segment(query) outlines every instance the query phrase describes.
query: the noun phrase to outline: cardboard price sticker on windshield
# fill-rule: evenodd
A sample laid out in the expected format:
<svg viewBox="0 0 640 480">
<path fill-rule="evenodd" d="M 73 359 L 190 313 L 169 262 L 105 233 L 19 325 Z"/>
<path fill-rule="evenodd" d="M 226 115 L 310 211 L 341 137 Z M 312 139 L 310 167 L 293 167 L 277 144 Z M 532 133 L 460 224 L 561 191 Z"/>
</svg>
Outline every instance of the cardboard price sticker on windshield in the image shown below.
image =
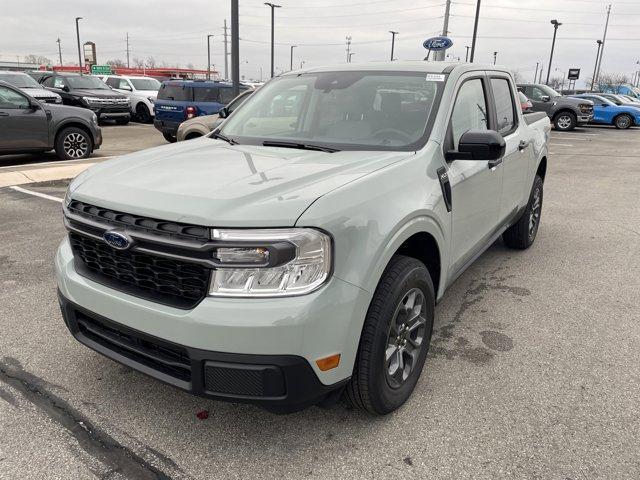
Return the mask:
<svg viewBox="0 0 640 480">
<path fill-rule="evenodd" d="M 426 81 L 430 81 L 441 82 L 445 81 L 446 76 L 443 74 L 427 74 L 426 77 Z"/>
</svg>

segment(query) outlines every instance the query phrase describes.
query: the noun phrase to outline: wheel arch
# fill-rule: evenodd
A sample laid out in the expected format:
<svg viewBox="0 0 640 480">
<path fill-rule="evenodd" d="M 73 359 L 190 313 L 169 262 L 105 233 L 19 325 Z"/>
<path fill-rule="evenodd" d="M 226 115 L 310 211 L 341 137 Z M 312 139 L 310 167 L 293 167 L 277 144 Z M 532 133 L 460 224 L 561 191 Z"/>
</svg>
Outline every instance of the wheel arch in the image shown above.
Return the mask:
<svg viewBox="0 0 640 480">
<path fill-rule="evenodd" d="M 53 141 L 54 148 L 57 143 L 60 134 L 67 128 L 73 127 L 78 128 L 82 130 L 89 135 L 92 141 L 92 152 L 95 147 L 96 140 L 91 130 L 87 125 L 82 122 L 75 120 L 72 120 L 59 124 L 56 129 Z"/>
<path fill-rule="evenodd" d="M 552 121 L 556 121 L 555 120 L 560 114 L 565 113 L 569 113 L 576 117 L 578 116 L 577 112 L 572 109 L 568 107 L 562 107 L 562 108 L 555 112 L 552 118 Z"/>
</svg>

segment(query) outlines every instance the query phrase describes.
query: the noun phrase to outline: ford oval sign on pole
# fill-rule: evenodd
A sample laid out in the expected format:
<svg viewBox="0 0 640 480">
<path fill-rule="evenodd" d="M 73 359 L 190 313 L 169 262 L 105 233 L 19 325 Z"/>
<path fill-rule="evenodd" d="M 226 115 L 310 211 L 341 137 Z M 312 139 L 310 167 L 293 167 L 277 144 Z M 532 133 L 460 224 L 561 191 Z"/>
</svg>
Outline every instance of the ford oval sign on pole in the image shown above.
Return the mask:
<svg viewBox="0 0 640 480">
<path fill-rule="evenodd" d="M 423 47 L 428 50 L 438 51 L 445 50 L 449 48 L 453 45 L 453 41 L 449 38 L 444 36 L 439 36 L 437 37 L 433 37 L 428 39 L 423 42 Z"/>
</svg>

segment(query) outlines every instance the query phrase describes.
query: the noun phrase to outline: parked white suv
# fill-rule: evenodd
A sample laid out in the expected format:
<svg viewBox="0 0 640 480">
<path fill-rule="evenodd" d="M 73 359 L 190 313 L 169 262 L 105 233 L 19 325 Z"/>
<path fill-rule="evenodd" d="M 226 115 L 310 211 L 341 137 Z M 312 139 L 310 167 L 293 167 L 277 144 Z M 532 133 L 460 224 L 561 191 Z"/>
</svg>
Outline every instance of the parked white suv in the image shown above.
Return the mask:
<svg viewBox="0 0 640 480">
<path fill-rule="evenodd" d="M 102 80 L 113 89 L 129 97 L 131 102 L 131 110 L 132 116 L 145 123 L 149 123 L 153 121 L 154 113 L 154 106 L 161 83 L 154 78 L 143 76 L 129 76 L 109 75 L 102 77 Z"/>
</svg>

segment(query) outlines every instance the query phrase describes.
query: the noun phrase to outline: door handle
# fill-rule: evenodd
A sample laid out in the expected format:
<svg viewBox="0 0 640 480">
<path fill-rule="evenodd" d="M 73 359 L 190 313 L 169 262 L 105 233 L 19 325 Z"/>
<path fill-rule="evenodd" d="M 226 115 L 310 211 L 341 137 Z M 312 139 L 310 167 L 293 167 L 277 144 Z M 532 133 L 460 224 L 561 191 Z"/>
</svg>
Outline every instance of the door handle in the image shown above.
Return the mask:
<svg viewBox="0 0 640 480">
<path fill-rule="evenodd" d="M 518 150 L 521 151 L 528 147 L 530 143 L 529 141 L 525 140 L 521 140 L 518 145 Z"/>
</svg>

